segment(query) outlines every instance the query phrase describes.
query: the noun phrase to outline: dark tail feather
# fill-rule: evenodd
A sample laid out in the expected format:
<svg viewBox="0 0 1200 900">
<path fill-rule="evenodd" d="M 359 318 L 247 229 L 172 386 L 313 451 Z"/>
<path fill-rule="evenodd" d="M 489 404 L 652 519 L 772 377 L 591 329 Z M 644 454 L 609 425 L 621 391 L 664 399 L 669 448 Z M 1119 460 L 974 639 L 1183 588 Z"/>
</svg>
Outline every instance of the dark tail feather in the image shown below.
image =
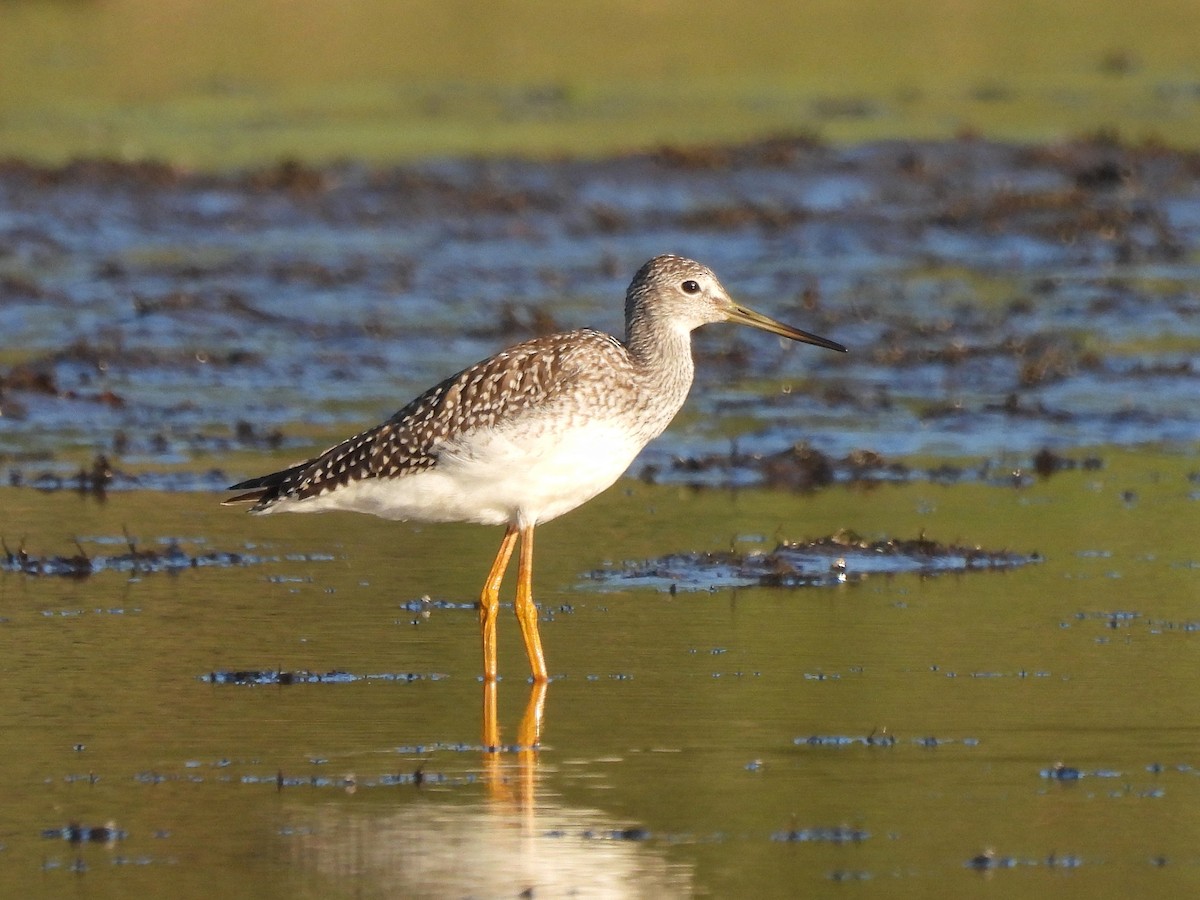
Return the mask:
<svg viewBox="0 0 1200 900">
<path fill-rule="evenodd" d="M 295 476 L 309 466 L 312 461 L 307 461 L 286 469 L 240 482 L 230 486 L 227 490 L 241 490 L 246 492 L 222 501 L 222 505 L 233 505 L 245 502 L 255 502 L 253 509 L 263 509 L 285 494 L 295 480 Z"/>
</svg>

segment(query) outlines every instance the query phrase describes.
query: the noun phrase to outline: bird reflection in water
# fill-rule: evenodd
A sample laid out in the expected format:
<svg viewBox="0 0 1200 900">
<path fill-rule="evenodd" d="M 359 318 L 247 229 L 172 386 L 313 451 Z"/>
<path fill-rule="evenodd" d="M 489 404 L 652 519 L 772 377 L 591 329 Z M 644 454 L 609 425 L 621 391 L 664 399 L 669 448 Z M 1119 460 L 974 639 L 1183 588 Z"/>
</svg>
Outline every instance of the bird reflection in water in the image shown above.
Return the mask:
<svg viewBox="0 0 1200 900">
<path fill-rule="evenodd" d="M 514 743 L 504 744 L 497 711 L 498 687 L 495 680 L 484 680 L 481 775 L 485 795 L 475 802 L 463 796 L 474 791 L 466 781 L 462 790 L 404 791 L 366 803 L 353 801 L 314 803 L 297 795 L 293 801 L 294 833 L 286 842 L 298 871 L 312 873 L 359 896 L 432 897 L 494 896 L 575 897 L 653 897 L 659 900 L 695 895 L 692 864 L 669 856 L 657 842 L 604 837 L 643 831 L 642 826 L 600 809 L 568 803 L 559 791 L 542 786 L 538 769 L 540 740 L 547 689 L 545 681 L 532 684 Z"/>
<path fill-rule="evenodd" d="M 538 756 L 548 683 L 543 681 L 534 681 L 531 685 L 527 704 L 518 728 L 516 744 L 507 746 L 502 743 L 497 707 L 497 681 L 484 679 L 483 684 L 482 736 L 484 778 L 491 798 L 498 801 L 514 802 L 518 808 L 532 816 L 536 784 Z M 515 773 L 505 760 L 514 757 L 516 761 Z"/>
</svg>

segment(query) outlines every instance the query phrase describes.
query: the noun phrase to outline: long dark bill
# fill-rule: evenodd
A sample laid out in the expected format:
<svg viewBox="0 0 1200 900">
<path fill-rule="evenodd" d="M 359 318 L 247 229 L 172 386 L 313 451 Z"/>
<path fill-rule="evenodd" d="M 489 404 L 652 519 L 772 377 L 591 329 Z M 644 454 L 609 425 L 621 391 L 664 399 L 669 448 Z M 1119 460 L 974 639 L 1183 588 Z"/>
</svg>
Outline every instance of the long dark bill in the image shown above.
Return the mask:
<svg viewBox="0 0 1200 900">
<path fill-rule="evenodd" d="M 847 352 L 847 348 L 838 342 L 792 327 L 739 304 L 734 304 L 729 314 L 728 321 L 749 326 L 785 337 L 795 341 L 806 343 L 841 352 Z"/>
</svg>

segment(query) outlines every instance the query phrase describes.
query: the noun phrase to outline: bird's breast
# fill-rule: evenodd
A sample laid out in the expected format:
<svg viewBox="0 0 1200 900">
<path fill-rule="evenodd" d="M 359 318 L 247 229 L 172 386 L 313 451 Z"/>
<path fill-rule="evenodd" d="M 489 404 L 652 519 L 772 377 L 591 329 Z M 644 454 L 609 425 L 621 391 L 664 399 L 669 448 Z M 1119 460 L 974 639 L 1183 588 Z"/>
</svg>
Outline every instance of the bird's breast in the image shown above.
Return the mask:
<svg viewBox="0 0 1200 900">
<path fill-rule="evenodd" d="M 646 442 L 618 420 L 598 418 L 580 422 L 567 427 L 526 428 L 518 431 L 501 428 L 471 435 L 470 440 L 441 448 L 438 465 L 427 475 L 442 475 L 447 485 L 447 506 L 460 508 L 465 520 L 527 524 L 549 521 L 581 505 L 612 485 L 626 470 Z"/>
</svg>

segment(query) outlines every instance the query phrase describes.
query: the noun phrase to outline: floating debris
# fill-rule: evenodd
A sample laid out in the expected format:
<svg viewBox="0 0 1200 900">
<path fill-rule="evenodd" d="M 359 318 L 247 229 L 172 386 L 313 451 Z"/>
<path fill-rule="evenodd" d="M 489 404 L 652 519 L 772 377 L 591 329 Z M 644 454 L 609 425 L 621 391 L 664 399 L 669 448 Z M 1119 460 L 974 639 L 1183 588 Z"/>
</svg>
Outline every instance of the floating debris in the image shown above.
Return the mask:
<svg viewBox="0 0 1200 900">
<path fill-rule="evenodd" d="M 649 830 L 638 826 L 628 828 L 599 830 L 588 829 L 581 832 L 575 833 L 560 829 L 555 829 L 541 833 L 543 837 L 556 839 L 567 838 L 574 836 L 586 840 L 643 841 L 650 839 L 653 835 Z"/>
<path fill-rule="evenodd" d="M 1076 620 L 1082 621 L 1087 620 L 1095 620 L 1100 621 L 1108 628 L 1113 630 L 1124 627 L 1128 627 L 1144 617 L 1139 611 L 1126 610 L 1079 612 L 1075 615 Z"/>
<path fill-rule="evenodd" d="M 1109 769 L 1099 769 L 1087 771 L 1059 762 L 1052 766 L 1039 772 L 1040 777 L 1061 782 L 1071 782 L 1078 781 L 1086 777 L 1105 778 L 1122 778 L 1122 772 Z"/>
<path fill-rule="evenodd" d="M 640 563 L 628 563 L 618 568 L 593 571 L 586 576 L 591 582 L 614 588 L 649 587 L 672 592 L 754 586 L 773 587 L 798 587 L 821 586 L 860 581 L 868 576 L 907 573 L 932 575 L 955 572 L 1006 569 L 1041 561 L 1040 555 L 1002 551 L 988 551 L 981 548 L 942 544 L 926 539 L 868 541 L 847 530 L 831 536 L 810 541 L 781 543 L 770 553 L 757 552 L 741 553 L 731 551 L 675 554 Z"/>
<path fill-rule="evenodd" d="M 979 871 L 986 871 L 1015 868 L 1019 866 L 1033 866 L 1044 865 L 1051 868 L 1073 869 L 1083 865 L 1083 860 L 1079 855 L 1053 852 L 1043 859 L 1030 858 L 1024 860 L 1009 856 L 1003 856 L 989 849 L 967 860 L 965 867 Z"/>
<path fill-rule="evenodd" d="M 188 554 L 174 539 L 170 540 L 164 549 L 139 549 L 127 533 L 124 539 L 129 552 L 113 555 L 103 554 L 89 555 L 77 541 L 77 554 L 69 556 L 34 556 L 21 545 L 14 551 L 0 538 L 0 570 L 34 576 L 84 578 L 107 571 L 142 573 L 176 572 L 187 569 L 210 567 L 229 568 L 279 562 L 281 557 L 233 552 L 214 551 L 200 554 Z M 329 554 L 289 555 L 288 561 L 329 561 L 335 558 Z"/>
<path fill-rule="evenodd" d="M 834 870 L 827 875 L 831 881 L 838 882 L 851 882 L 872 880 L 872 875 L 869 871 L 855 870 Z"/>
<path fill-rule="evenodd" d="M 1093 471 L 1101 469 L 1104 465 L 1098 457 L 1086 457 L 1081 460 L 1070 458 L 1054 452 L 1044 446 L 1033 458 L 1034 468 L 1038 475 L 1046 477 L 1061 471 L 1076 469 L 1082 469 L 1086 471 Z"/>
<path fill-rule="evenodd" d="M 1042 770 L 1039 774 L 1043 778 L 1064 782 L 1068 782 L 1080 780 L 1084 777 L 1084 773 L 1079 769 L 1074 767 L 1068 766 L 1060 762 L 1047 769 Z"/>
<path fill-rule="evenodd" d="M 331 789 L 352 791 L 362 788 L 379 788 L 432 785 L 445 786 L 460 786 L 476 783 L 475 775 L 450 776 L 442 773 L 425 772 L 423 766 L 411 772 L 384 773 L 377 776 L 365 777 L 351 773 L 333 776 L 319 775 L 289 775 L 280 770 L 271 773 L 234 775 L 227 773 L 216 776 L 207 776 L 196 774 L 176 774 L 156 772 L 141 772 L 133 776 L 133 781 L 147 785 L 180 782 L 195 784 L 214 782 L 252 786 L 267 785 L 278 791 L 291 788 Z M 479 753 L 479 746 L 460 747 L 451 745 L 440 746 L 436 749 L 468 750 L 473 753 Z"/>
<path fill-rule="evenodd" d="M 1045 859 L 1045 865 L 1052 868 L 1077 868 L 1083 865 L 1083 859 L 1077 855 L 1071 854 L 1064 854 L 1052 853 Z"/>
<path fill-rule="evenodd" d="M 771 837 L 772 841 L 793 843 L 800 842 L 815 842 L 840 844 L 859 843 L 868 839 L 870 835 L 868 831 L 843 826 L 838 827 L 797 829 L 773 833 Z"/>
<path fill-rule="evenodd" d="M 102 826 L 88 826 L 73 822 L 61 827 L 42 830 L 42 837 L 49 839 L 61 839 L 73 844 L 90 843 L 113 843 L 128 837 L 128 832 L 118 828 L 111 822 Z"/>
<path fill-rule="evenodd" d="M 964 865 L 968 868 L 980 871 L 988 871 L 999 869 L 1013 868 L 1020 865 L 1019 861 L 1012 857 L 998 855 L 994 850 L 989 849 L 982 852 L 969 859 Z"/>
<path fill-rule="evenodd" d="M 247 670 L 216 670 L 198 676 L 199 680 L 207 683 L 225 685 L 281 685 L 304 684 L 342 684 L 373 680 L 395 682 L 436 681 L 449 677 L 439 673 L 378 673 L 361 675 L 338 670 L 321 673 L 307 670 L 288 671 L 251 669 Z"/>
<path fill-rule="evenodd" d="M 793 745 L 816 747 L 847 747 L 857 745 L 888 748 L 895 746 L 903 740 L 885 732 L 858 736 L 834 735 L 822 735 L 800 736 L 793 739 Z M 979 745 L 979 738 L 941 738 L 930 736 L 923 736 L 904 741 L 918 747 L 933 748 L 954 744 L 973 747 Z"/>
<path fill-rule="evenodd" d="M 477 608 L 477 603 L 473 601 L 451 601 L 440 599 L 434 599 L 427 595 L 423 595 L 423 597 L 400 603 L 399 608 L 408 611 L 422 613 L 427 613 L 431 610 L 442 610 L 473 609 Z"/>
<path fill-rule="evenodd" d="M 917 746 L 930 749 L 935 749 L 942 746 L 951 745 L 956 743 L 970 747 L 975 747 L 979 745 L 979 739 L 970 737 L 958 739 L 950 738 L 940 738 L 933 736 L 926 736 L 912 739 L 912 743 Z"/>
<path fill-rule="evenodd" d="M 599 831 L 587 830 L 581 833 L 580 837 L 586 840 L 645 841 L 651 837 L 651 832 L 647 829 L 639 827 L 631 827 L 622 829 L 603 830 Z"/>
<path fill-rule="evenodd" d="M 809 737 L 796 737 L 792 743 L 814 746 L 847 746 L 857 744 L 875 747 L 893 747 L 898 739 L 884 731 L 878 734 L 874 732 L 868 735 L 859 737 L 813 735 Z"/>
</svg>

